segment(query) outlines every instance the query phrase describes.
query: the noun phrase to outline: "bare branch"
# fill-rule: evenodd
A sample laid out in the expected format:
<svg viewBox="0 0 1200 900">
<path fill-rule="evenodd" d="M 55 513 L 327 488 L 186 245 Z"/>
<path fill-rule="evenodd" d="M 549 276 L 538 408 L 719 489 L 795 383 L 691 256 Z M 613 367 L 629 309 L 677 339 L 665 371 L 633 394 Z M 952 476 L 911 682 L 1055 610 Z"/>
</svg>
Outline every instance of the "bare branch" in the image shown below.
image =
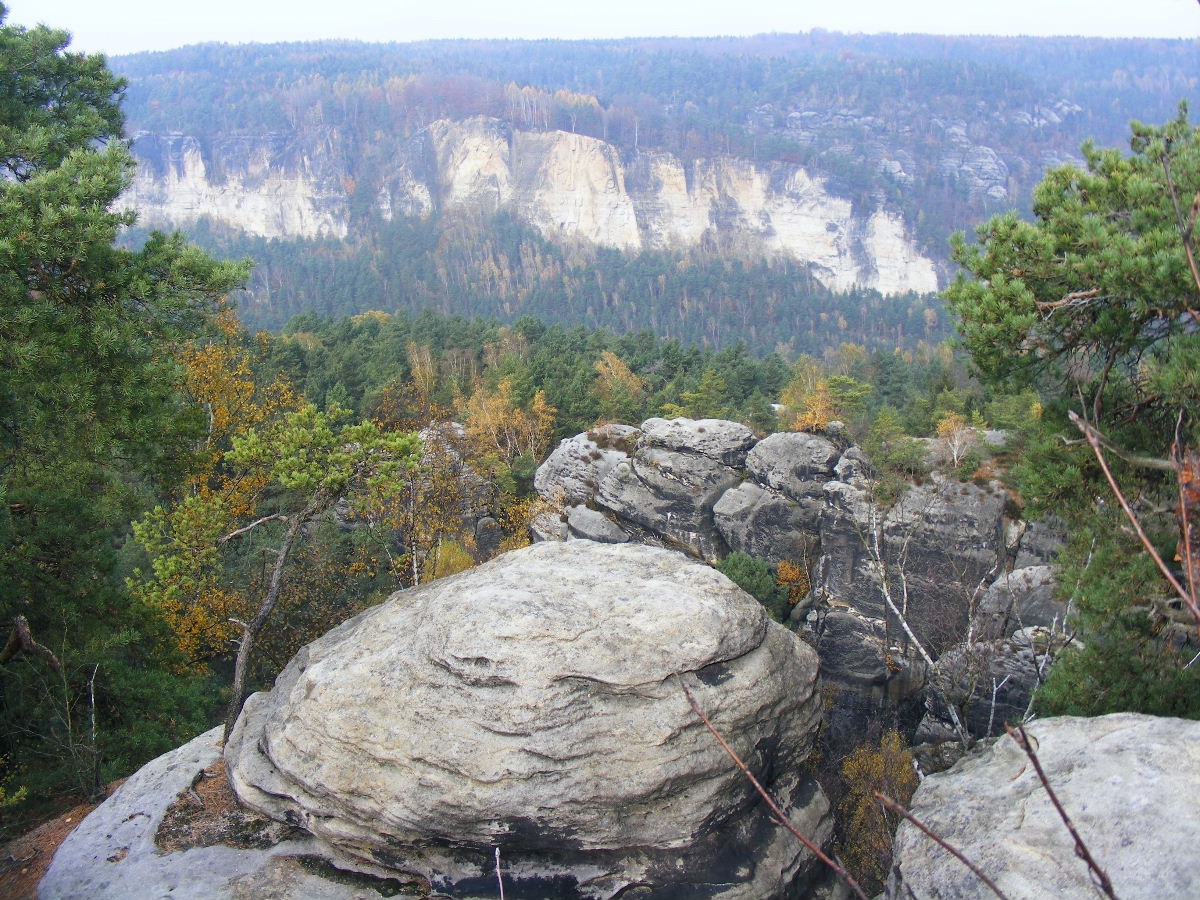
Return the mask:
<svg viewBox="0 0 1200 900">
<path fill-rule="evenodd" d="M 1010 900 L 994 881 L 990 878 L 961 852 L 950 844 L 896 801 L 880 792 L 875 792 L 874 796 L 886 809 L 906 819 L 928 837 L 956 858 L 978 878 L 1001 900 Z"/>
<path fill-rule="evenodd" d="M 1100 294 L 1099 288 L 1070 292 L 1058 301 L 1038 301 L 1034 304 L 1038 310 L 1048 313 L 1052 313 L 1057 310 L 1068 307 L 1078 307 L 1086 305 L 1088 301 L 1098 298 Z"/>
<path fill-rule="evenodd" d="M 1006 725 L 1007 733 L 1025 753 L 1031 762 L 1046 793 L 1065 824 L 1075 843 L 1075 854 L 1085 862 L 1099 882 L 1097 886 L 1111 900 L 1117 900 L 1112 884 L 1108 876 L 1093 857 L 1052 788 L 1023 726 L 1018 725 L 1016 729 Z"/>
<path fill-rule="evenodd" d="M 218 539 L 217 545 L 221 546 L 233 539 L 249 532 L 262 525 L 272 521 L 285 521 L 290 517 L 282 514 L 275 514 L 263 517 L 247 525 L 233 531 L 225 535 Z"/>
<path fill-rule="evenodd" d="M 1117 484 L 1104 457 L 1097 431 L 1073 411 L 1069 411 L 1069 418 L 1081 431 L 1088 440 L 1099 462 L 1103 472 L 1123 511 L 1133 527 L 1139 539 L 1167 581 L 1184 602 L 1196 620 L 1200 630 L 1200 607 L 1195 596 L 1189 593 L 1173 574 L 1147 536 L 1127 499 Z"/>
<path fill-rule="evenodd" d="M 62 664 L 54 653 L 47 647 L 39 643 L 32 637 L 29 624 L 25 616 L 17 615 L 13 621 L 13 628 L 7 641 L 0 651 L 0 664 L 6 663 L 19 653 L 23 652 L 43 657 L 54 671 L 61 675 L 63 671 Z"/>
<path fill-rule="evenodd" d="M 680 679 L 680 685 L 693 711 L 758 792 L 773 814 L 777 822 L 782 825 L 813 854 L 835 872 L 860 900 L 869 900 L 853 877 L 847 870 L 828 856 L 814 843 L 797 829 L 789 820 L 744 762 L 710 721 L 687 686 Z"/>
<path fill-rule="evenodd" d="M 499 900 L 505 900 L 504 886 L 501 871 L 501 856 L 500 849 L 498 846 L 494 848 L 495 854 L 495 872 L 499 889 Z"/>
</svg>

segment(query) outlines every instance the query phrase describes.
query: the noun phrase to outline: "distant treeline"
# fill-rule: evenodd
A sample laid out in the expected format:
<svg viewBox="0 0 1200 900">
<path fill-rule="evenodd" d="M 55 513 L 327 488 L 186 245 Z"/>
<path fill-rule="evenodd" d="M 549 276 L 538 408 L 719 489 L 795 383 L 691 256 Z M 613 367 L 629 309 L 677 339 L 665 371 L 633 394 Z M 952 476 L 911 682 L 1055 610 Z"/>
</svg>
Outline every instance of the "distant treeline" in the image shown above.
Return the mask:
<svg viewBox="0 0 1200 900">
<path fill-rule="evenodd" d="M 372 310 L 443 313 L 511 321 L 528 315 L 548 322 L 625 332 L 648 329 L 662 338 L 722 348 L 742 340 L 753 352 L 816 353 L 848 341 L 874 348 L 915 348 L 921 343 L 934 344 L 947 335 L 947 321 L 936 298 L 913 295 L 885 296 L 865 288 L 838 294 L 821 286 L 804 264 L 790 259 L 739 259 L 701 250 L 688 254 L 648 251 L 632 255 L 613 249 L 557 246 L 507 213 L 484 222 L 465 222 L 443 218 L 381 220 L 369 239 L 267 240 L 201 224 L 190 230 L 189 237 L 220 257 L 251 257 L 256 263 L 242 317 L 253 328 L 276 330 L 298 313 L 309 312 L 337 318 Z"/>
</svg>

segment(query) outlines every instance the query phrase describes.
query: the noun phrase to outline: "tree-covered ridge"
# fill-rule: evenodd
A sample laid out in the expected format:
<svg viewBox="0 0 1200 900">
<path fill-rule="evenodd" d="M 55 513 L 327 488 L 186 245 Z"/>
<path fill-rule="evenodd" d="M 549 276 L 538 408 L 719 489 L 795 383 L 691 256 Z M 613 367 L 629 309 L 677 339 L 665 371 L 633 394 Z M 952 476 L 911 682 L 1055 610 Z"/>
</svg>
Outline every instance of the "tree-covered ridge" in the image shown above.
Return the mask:
<svg viewBox="0 0 1200 900">
<path fill-rule="evenodd" d="M 685 160 L 721 155 L 799 163 L 830 179 L 832 188 L 867 207 L 883 200 L 904 212 L 928 252 L 942 256 L 946 234 L 985 213 L 1023 202 L 1047 165 L 1072 156 L 1085 137 L 1116 144 L 1130 119 L 1167 119 L 1179 99 L 1195 93 L 1196 41 L 873 36 L 816 33 L 749 38 L 598 41 L 449 41 L 380 45 L 336 42 L 242 46 L 205 45 L 117 59 L 116 69 L 130 79 L 128 110 L 133 131 L 192 134 L 206 144 L 223 135 L 285 133 L 312 126 L 335 127 L 350 148 L 351 175 L 361 179 L 385 161 L 378 146 L 392 145 L 438 119 L 489 114 L 520 128 L 570 130 L 611 141 L 624 150 L 661 148 Z"/>
<path fill-rule="evenodd" d="M 812 353 L 849 341 L 873 348 L 916 350 L 919 344 L 933 345 L 946 336 L 950 325 L 937 299 L 912 295 L 886 296 L 865 288 L 839 293 L 823 287 L 802 263 L 785 258 L 746 259 L 703 252 L 646 251 L 633 255 L 609 248 L 566 247 L 550 241 L 504 212 L 482 223 L 442 217 L 377 221 L 370 237 L 347 241 L 324 239 L 282 241 L 248 236 L 200 223 L 190 237 L 217 256 L 257 260 L 248 285 L 258 302 L 243 304 L 242 315 L 252 328 L 279 329 L 293 316 L 310 311 L 324 317 L 342 317 L 375 310 L 401 311 L 417 314 L 422 310 L 512 322 L 529 315 L 551 324 L 578 325 L 624 332 L 648 329 L 663 338 L 724 348 L 743 340 L 753 352 Z"/>
</svg>

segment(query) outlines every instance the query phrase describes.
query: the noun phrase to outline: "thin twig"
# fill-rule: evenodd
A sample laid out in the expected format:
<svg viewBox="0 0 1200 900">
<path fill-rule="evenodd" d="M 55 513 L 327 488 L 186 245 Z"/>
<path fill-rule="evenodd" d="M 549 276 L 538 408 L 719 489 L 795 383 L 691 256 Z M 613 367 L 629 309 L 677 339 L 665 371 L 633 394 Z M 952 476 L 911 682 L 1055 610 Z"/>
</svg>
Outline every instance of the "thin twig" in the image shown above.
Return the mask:
<svg viewBox="0 0 1200 900">
<path fill-rule="evenodd" d="M 932 840 L 956 858 L 978 878 L 1001 900 L 1009 900 L 1006 894 L 1000 889 L 996 883 L 974 864 L 960 851 L 946 841 L 924 823 L 893 799 L 879 792 L 873 792 L 876 799 L 888 810 L 904 818 Z"/>
<path fill-rule="evenodd" d="M 1184 453 L 1181 444 L 1181 432 L 1184 412 L 1180 410 L 1176 424 L 1174 445 L 1172 449 L 1173 460 L 1176 466 L 1179 501 L 1178 514 L 1182 532 L 1182 554 L 1190 597 L 1197 598 L 1197 584 L 1196 558 L 1194 550 L 1191 521 L 1191 514 L 1195 501 L 1189 502 L 1189 492 L 1195 493 L 1197 486 L 1195 482 L 1200 479 L 1200 463 L 1193 452 Z M 1194 608 L 1193 613 L 1200 626 L 1200 616 Z"/>
<path fill-rule="evenodd" d="M 693 711 L 751 783 L 773 813 L 776 821 L 784 827 L 812 853 L 836 873 L 860 900 L 869 900 L 850 873 L 843 867 L 828 856 L 814 843 L 794 826 L 744 762 L 710 721 L 687 686 L 680 679 L 680 685 Z"/>
<path fill-rule="evenodd" d="M 1015 728 L 1006 725 L 1006 731 L 1024 752 L 1031 762 L 1046 793 L 1065 824 L 1075 843 L 1075 854 L 1084 861 L 1099 881 L 1098 887 L 1111 900 L 1117 900 L 1112 884 L 1107 874 L 1093 857 L 1052 788 L 1023 726 L 1019 725 Z"/>
<path fill-rule="evenodd" d="M 495 856 L 495 872 L 499 889 L 499 900 L 505 900 L 505 895 L 503 881 L 501 873 L 501 854 L 499 846 L 494 848 Z"/>
<path fill-rule="evenodd" d="M 1117 484 L 1105 459 L 1095 429 L 1074 411 L 1068 411 L 1071 420 L 1087 439 L 1095 454 L 1110 486 L 1141 542 L 1156 564 L 1158 568 L 1171 586 L 1183 600 L 1197 622 L 1198 629 L 1200 629 L 1200 604 L 1183 586 L 1169 569 L 1158 552 L 1149 539 L 1123 493 Z"/>
</svg>

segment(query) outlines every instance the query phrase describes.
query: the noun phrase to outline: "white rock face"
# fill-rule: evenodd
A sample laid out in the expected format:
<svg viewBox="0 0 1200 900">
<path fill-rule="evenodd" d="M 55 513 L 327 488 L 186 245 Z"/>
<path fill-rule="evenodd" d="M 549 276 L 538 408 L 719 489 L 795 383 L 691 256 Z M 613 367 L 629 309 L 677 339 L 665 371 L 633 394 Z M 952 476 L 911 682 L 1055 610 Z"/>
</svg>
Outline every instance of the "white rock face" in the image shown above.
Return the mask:
<svg viewBox="0 0 1200 900">
<path fill-rule="evenodd" d="M 1200 841 L 1200 821 L 1194 802 L 1200 786 L 1200 722 L 1119 713 L 1090 719 L 1062 717 L 1037 721 L 1027 728 L 1046 775 L 1094 858 L 1107 872 L 1121 900 L 1183 900 L 1200 896 L 1200 858 L 1192 850 Z M 1072 840 L 1024 752 L 1007 736 L 986 749 L 965 758 L 948 771 L 925 778 L 912 800 L 910 811 L 980 867 L 1013 900 L 1091 900 L 1099 895 L 1084 862 L 1075 855 Z M 928 897 L 962 900 L 995 896 L 972 873 L 906 822 L 897 834 L 887 898 Z"/>
<path fill-rule="evenodd" d="M 517 132 L 513 139 L 513 154 L 519 191 L 518 208 L 524 218 L 549 237 L 560 239 L 577 239 L 627 250 L 638 250 L 642 244 L 632 200 L 625 188 L 623 168 L 615 147 L 594 138 L 560 132 Z"/>
<path fill-rule="evenodd" d="M 288 154 L 269 140 L 251 143 L 233 141 L 226 150 L 224 177 L 215 177 L 196 139 L 181 135 L 135 141 L 135 152 L 144 159 L 154 153 L 154 161 L 140 164 L 133 185 L 123 199 L 138 211 L 140 224 L 163 228 L 192 224 L 202 217 L 263 237 L 345 237 L 348 232 L 348 208 L 345 188 L 335 169 L 336 134 L 328 134 L 318 145 Z"/>
<path fill-rule="evenodd" d="M 811 263 L 818 280 L 837 291 L 864 285 L 887 293 L 937 290 L 934 263 L 917 250 L 898 215 L 879 208 L 865 219 L 854 217 L 850 202 L 827 192 L 824 182 L 798 167 L 775 163 L 760 167 L 747 160 L 724 157 L 683 161 L 664 151 L 637 151 L 627 166 L 614 146 L 595 138 L 563 132 L 515 132 L 497 119 L 479 118 L 434 122 L 402 149 L 374 195 L 376 207 L 383 216 L 427 216 L 439 209 L 490 213 L 507 206 L 547 237 L 638 251 L 644 249 L 688 249 L 712 238 L 739 252 L 781 254 Z M 232 139 L 208 155 L 188 136 L 144 137 L 134 144 L 144 161 L 128 198 L 148 225 L 186 225 L 204 216 L 264 237 L 346 236 L 348 229 L 350 179 L 335 132 L 327 131 L 299 150 L 270 135 L 259 140 Z"/>
<path fill-rule="evenodd" d="M 455 897 L 494 896 L 492 848 L 498 846 L 528 897 L 611 898 L 635 884 L 694 883 L 696 896 L 766 900 L 808 879 L 809 857 L 761 814 L 750 788 L 688 706 L 681 685 L 689 685 L 716 724 L 774 786 L 819 841 L 829 832 L 824 797 L 797 768 L 811 747 L 820 718 L 815 654 L 790 632 L 768 621 L 760 605 L 714 570 L 665 549 L 575 541 L 536 544 L 454 577 L 400 593 L 306 647 L 280 676 L 272 692 L 251 697 L 225 753 L 233 786 L 244 802 L 274 818 L 301 825 L 324 843 L 371 863 L 420 873 Z"/>
</svg>

